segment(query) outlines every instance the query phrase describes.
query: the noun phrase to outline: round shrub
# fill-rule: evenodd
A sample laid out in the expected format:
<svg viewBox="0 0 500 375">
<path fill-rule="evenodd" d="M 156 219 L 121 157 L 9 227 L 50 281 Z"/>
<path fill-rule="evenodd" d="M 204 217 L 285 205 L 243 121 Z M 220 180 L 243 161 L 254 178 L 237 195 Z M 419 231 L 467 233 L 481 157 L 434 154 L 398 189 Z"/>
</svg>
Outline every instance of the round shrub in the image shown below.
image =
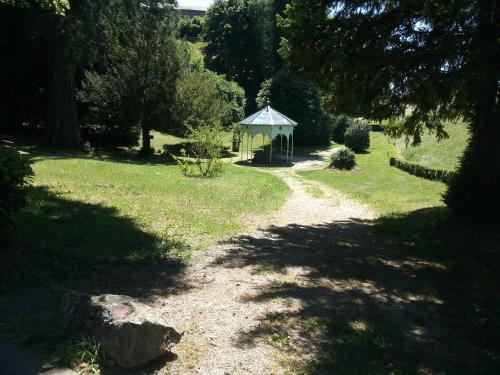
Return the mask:
<svg viewBox="0 0 500 375">
<path fill-rule="evenodd" d="M 357 153 L 367 151 L 370 145 L 369 131 L 369 127 L 361 123 L 355 122 L 346 129 L 345 136 L 345 145 Z"/>
<path fill-rule="evenodd" d="M 349 149 L 345 147 L 341 147 L 334 150 L 331 155 L 332 166 L 338 169 L 345 169 L 350 170 L 356 165 L 355 154 Z"/>
<path fill-rule="evenodd" d="M 347 116 L 343 115 L 339 115 L 336 119 L 333 128 L 332 135 L 332 139 L 337 143 L 343 144 L 344 143 L 344 139 L 345 133 L 347 129 L 353 122 L 353 120 Z"/>
</svg>

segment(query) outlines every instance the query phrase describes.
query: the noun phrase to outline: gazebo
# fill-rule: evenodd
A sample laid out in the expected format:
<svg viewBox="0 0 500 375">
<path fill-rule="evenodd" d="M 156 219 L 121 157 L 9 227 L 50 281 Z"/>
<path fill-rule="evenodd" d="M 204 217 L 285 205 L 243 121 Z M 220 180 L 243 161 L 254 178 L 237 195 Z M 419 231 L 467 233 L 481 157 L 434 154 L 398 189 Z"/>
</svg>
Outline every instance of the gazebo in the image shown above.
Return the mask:
<svg viewBox="0 0 500 375">
<path fill-rule="evenodd" d="M 253 141 L 259 134 L 262 135 L 262 151 L 266 157 L 265 152 L 265 136 L 269 137 L 270 141 L 269 150 L 269 164 L 272 164 L 273 158 L 273 141 L 275 137 L 280 136 L 280 153 L 279 161 L 288 163 L 293 160 L 293 134 L 294 128 L 298 123 L 274 109 L 270 107 L 269 102 L 266 107 L 246 118 L 240 122 L 242 134 L 241 135 L 241 146 L 243 146 L 243 141 L 246 135 L 246 160 L 253 159 Z M 243 160 L 245 151 L 243 147 L 240 146 L 241 160 Z M 286 141 L 286 153 L 283 158 L 283 145 Z"/>
</svg>

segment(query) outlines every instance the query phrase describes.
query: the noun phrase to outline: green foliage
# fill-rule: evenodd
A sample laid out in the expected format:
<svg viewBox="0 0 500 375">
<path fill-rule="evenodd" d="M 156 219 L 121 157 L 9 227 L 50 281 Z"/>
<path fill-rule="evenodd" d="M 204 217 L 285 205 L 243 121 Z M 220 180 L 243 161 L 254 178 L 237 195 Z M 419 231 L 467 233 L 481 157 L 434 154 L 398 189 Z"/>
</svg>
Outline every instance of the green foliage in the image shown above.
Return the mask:
<svg viewBox="0 0 500 375">
<path fill-rule="evenodd" d="M 129 88 L 126 83 L 121 77 L 114 74 L 101 74 L 91 71 L 86 71 L 84 77 L 81 90 L 78 95 L 79 100 L 87 106 L 87 112 L 82 129 L 83 136 L 93 144 L 98 147 L 117 146 L 132 146 L 137 145 L 138 139 L 140 132 L 140 116 L 137 108 L 128 104 L 128 98 L 132 99 L 129 95 Z"/>
<path fill-rule="evenodd" d="M 293 77 L 285 72 L 281 71 L 271 78 L 263 82 L 260 90 L 257 96 L 256 100 L 258 107 L 264 107 L 269 100 L 271 106 L 296 121 L 299 125 L 295 128 L 294 135 L 294 141 L 296 145 L 324 145 L 330 143 L 330 136 L 331 120 L 329 116 L 323 108 L 322 101 L 319 91 L 315 87 L 304 81 Z"/>
<path fill-rule="evenodd" d="M 15 211 L 25 204 L 26 187 L 30 185 L 33 174 L 29 159 L 18 153 L 18 151 L 10 147 L 0 146 L 0 220 L 2 223 L 0 226 L 0 244 L 6 240 L 11 228 L 11 217 L 14 211 Z"/>
<path fill-rule="evenodd" d="M 47 9 L 52 11 L 58 15 L 64 15 L 66 11 L 70 9 L 70 0 L 35 0 L 43 9 Z M 12 6 L 27 7 L 32 3 L 28 0 L 0 0 L 0 4 L 7 4 Z"/>
<path fill-rule="evenodd" d="M 181 38 L 191 41 L 199 41 L 203 30 L 204 18 L 202 17 L 196 16 L 192 18 L 187 17 L 183 17 L 181 20 L 179 30 Z"/>
<path fill-rule="evenodd" d="M 414 145 L 418 145 L 425 130 L 435 133 L 438 139 L 446 138 L 445 121 L 463 118 L 470 126 L 470 141 L 462 159 L 459 174 L 453 179 L 446 202 L 462 218 L 496 220 L 481 212 L 495 213 L 500 209 L 500 155 L 490 141 L 499 137 L 500 107 L 498 84 L 499 71 L 498 26 L 498 8 L 494 1 L 460 1 L 451 3 L 445 0 L 427 0 L 412 2 L 398 0 L 363 2 L 353 0 L 341 1 L 330 0 L 311 2 L 294 1 L 287 8 L 280 22 L 284 35 L 281 51 L 291 70 L 307 77 L 324 89 L 328 97 L 328 103 L 338 112 L 354 114 L 377 120 L 392 117 L 403 117 L 398 126 L 387 129 L 394 137 L 408 136 Z"/>
<path fill-rule="evenodd" d="M 353 120 L 349 117 L 345 115 L 340 115 L 335 118 L 335 120 L 332 133 L 332 139 L 336 142 L 341 144 L 345 143 L 344 142 L 345 133 L 347 129 L 353 122 Z"/>
<path fill-rule="evenodd" d="M 204 33 L 204 39 L 208 43 L 205 49 L 207 68 L 226 75 L 230 79 L 236 81 L 246 92 L 248 109 L 252 111 L 255 107 L 254 102 L 261 82 L 272 74 L 273 68 L 272 32 L 274 21 L 274 16 L 269 2 L 260 0 L 216 0 L 208 9 L 205 16 Z"/>
<path fill-rule="evenodd" d="M 230 106 L 230 116 L 227 121 L 222 123 L 223 127 L 227 130 L 234 123 L 236 123 L 243 119 L 245 115 L 245 103 L 246 105 L 245 91 L 236 82 L 228 80 L 224 76 L 208 70 L 206 70 L 205 73 L 215 86 L 217 97 Z"/>
<path fill-rule="evenodd" d="M 190 128 L 195 128 L 200 122 L 205 123 L 211 123 L 218 122 L 228 126 L 232 123 L 232 115 L 231 111 L 234 107 L 230 106 L 235 102 L 228 103 L 219 97 L 217 86 L 215 82 L 218 78 L 213 76 L 213 73 L 205 71 L 195 71 L 185 75 L 177 82 L 177 89 L 175 97 L 175 111 L 173 115 L 175 122 L 175 130 L 174 134 L 181 135 L 185 135 Z"/>
<path fill-rule="evenodd" d="M 167 130 L 171 124 L 173 100 L 175 96 L 176 82 L 180 73 L 180 58 L 179 45 L 175 38 L 178 24 L 176 12 L 168 6 L 171 1 L 150 1 L 146 7 L 137 2 L 127 6 L 117 0 L 114 5 L 101 14 L 99 25 L 103 31 L 103 37 L 107 45 L 106 56 L 106 65 L 103 72 L 90 71 L 86 73 L 80 94 L 80 100 L 88 105 L 89 113 L 85 122 L 89 124 L 99 124 L 108 133 L 128 133 L 132 138 L 137 132 L 138 127 L 142 128 L 144 149 L 149 150 L 149 132 L 154 129 L 159 130 Z"/>
<path fill-rule="evenodd" d="M 289 345 L 290 337 L 289 333 L 286 331 L 282 332 L 275 332 L 270 335 L 270 338 L 271 342 L 279 344 L 284 346 L 288 346 Z"/>
<path fill-rule="evenodd" d="M 350 124 L 345 133 L 345 145 L 355 152 L 358 153 L 367 151 L 370 145 L 370 134 L 369 136 L 370 128 L 368 125 L 363 124 L 359 122 L 355 122 Z"/>
<path fill-rule="evenodd" d="M 334 150 L 331 155 L 331 164 L 334 168 L 341 169 L 351 170 L 356 164 L 356 157 L 354 153 L 349 148 L 345 147 L 341 147 Z"/>
<path fill-rule="evenodd" d="M 395 157 L 389 157 L 389 163 L 390 165 L 407 172 L 413 175 L 431 180 L 437 180 L 448 184 L 456 173 L 448 171 L 443 170 L 430 168 L 417 164 L 404 161 Z"/>
<path fill-rule="evenodd" d="M 70 365 L 75 371 L 84 371 L 89 374 L 100 374 L 100 369 L 107 359 L 99 341 L 93 337 L 85 336 L 81 336 L 78 340 L 67 346 L 66 350 L 62 353 L 63 357 L 63 361 Z"/>
<path fill-rule="evenodd" d="M 221 158 L 224 147 L 223 142 L 223 132 L 220 123 L 216 122 L 199 122 L 196 127 L 189 129 L 188 135 L 191 141 L 189 152 L 184 151 L 183 157 L 177 159 L 180 165 L 182 173 L 187 176 L 191 176 L 212 177 L 220 175 L 224 166 Z"/>
</svg>

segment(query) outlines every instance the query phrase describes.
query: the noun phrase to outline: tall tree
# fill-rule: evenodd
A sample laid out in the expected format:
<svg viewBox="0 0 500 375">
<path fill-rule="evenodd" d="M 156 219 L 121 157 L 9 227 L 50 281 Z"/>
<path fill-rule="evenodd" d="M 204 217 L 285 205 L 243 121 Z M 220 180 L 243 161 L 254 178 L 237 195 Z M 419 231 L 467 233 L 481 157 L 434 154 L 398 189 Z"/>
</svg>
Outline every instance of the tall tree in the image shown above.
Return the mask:
<svg viewBox="0 0 500 375">
<path fill-rule="evenodd" d="M 286 17 L 280 22 L 286 39 L 280 50 L 289 63 L 290 68 L 312 80 L 328 92 L 331 105 L 340 112 L 367 116 L 376 119 L 402 115 L 401 126 L 391 131 L 395 136 L 407 135 L 417 145 L 424 130 L 434 131 L 440 139 L 446 136 L 442 121 L 462 117 L 469 122 L 471 137 L 457 176 L 451 183 L 445 197 L 446 203 L 461 217 L 474 219 L 490 218 L 500 210 L 500 155 L 496 146 L 500 137 L 499 83 L 500 79 L 500 9 L 496 0 L 374 0 L 370 1 L 354 0 L 332 1 L 294 1 L 286 8 Z"/>
<path fill-rule="evenodd" d="M 91 45 L 88 40 L 90 31 L 94 29 L 93 21 L 100 7 L 105 4 L 106 0 L 73 3 L 68 0 L 1 0 L 0 5 L 2 21 L 2 33 L 4 37 L 0 42 L 5 55 L 0 58 L 4 75 L 3 82 L 12 87 L 6 98 L 2 98 L 2 106 L 8 114 L 4 116 L 15 123 L 33 123 L 37 125 L 48 121 L 50 130 L 48 137 L 50 143 L 57 146 L 78 147 L 80 141 L 78 125 L 76 120 L 75 89 L 76 68 L 85 62 L 90 56 Z"/>
<path fill-rule="evenodd" d="M 107 125 L 131 127 L 140 126 L 142 133 L 142 150 L 148 153 L 150 149 L 150 131 L 155 129 L 168 130 L 168 127 L 175 95 L 176 85 L 180 70 L 177 36 L 178 22 L 178 15 L 173 6 L 174 0 L 147 0 L 126 2 L 115 0 L 107 10 L 101 14 L 100 26 L 103 52 L 106 61 L 103 73 L 87 71 L 81 95 L 82 100 L 88 103 L 92 111 L 105 122 L 112 122 Z"/>
<path fill-rule="evenodd" d="M 90 63 L 95 56 L 95 46 L 93 42 L 96 31 L 96 23 L 98 15 L 104 10 L 108 2 L 107 0 L 80 1 L 70 0 L 68 9 L 56 6 L 64 2 L 54 1 L 56 12 L 52 15 L 53 19 L 47 51 L 49 55 L 49 65 L 47 93 L 47 110 L 48 128 L 47 141 L 49 145 L 62 148 L 80 148 L 81 140 L 77 111 L 76 97 L 78 82 L 77 74 L 79 69 Z"/>
<path fill-rule="evenodd" d="M 208 44 L 205 49 L 207 68 L 226 75 L 228 79 L 236 81 L 240 86 L 244 88 L 247 96 L 247 110 L 255 109 L 255 99 L 261 82 L 272 75 L 273 71 L 272 26 L 274 21 L 270 2 L 266 0 L 216 0 L 209 8 L 205 16 L 204 33 L 204 38 Z"/>
</svg>

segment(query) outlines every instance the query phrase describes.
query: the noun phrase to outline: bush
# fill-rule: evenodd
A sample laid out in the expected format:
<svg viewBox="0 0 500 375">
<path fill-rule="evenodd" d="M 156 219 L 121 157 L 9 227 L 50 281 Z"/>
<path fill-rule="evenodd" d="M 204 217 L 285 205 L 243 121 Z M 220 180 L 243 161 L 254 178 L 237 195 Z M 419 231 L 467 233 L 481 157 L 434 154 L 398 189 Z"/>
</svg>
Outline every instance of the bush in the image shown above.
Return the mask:
<svg viewBox="0 0 500 375">
<path fill-rule="evenodd" d="M 369 132 L 370 128 L 368 126 L 358 122 L 353 122 L 347 129 L 345 133 L 345 145 L 355 152 L 358 153 L 363 152 L 368 150 L 370 146 L 370 139 Z"/>
<path fill-rule="evenodd" d="M 234 123 L 237 123 L 245 117 L 245 107 L 246 103 L 245 92 L 236 82 L 227 80 L 225 76 L 208 70 L 203 71 L 208 78 L 215 86 L 217 97 L 230 106 L 230 116 L 226 122 L 221 124 L 225 129 L 229 129 Z"/>
<path fill-rule="evenodd" d="M 334 168 L 351 170 L 356 164 L 355 155 L 351 150 L 345 147 L 341 147 L 334 150 L 331 155 L 331 164 Z"/>
<path fill-rule="evenodd" d="M 223 165 L 221 158 L 224 151 L 222 125 L 218 122 L 200 122 L 196 128 L 190 128 L 188 134 L 191 141 L 189 151 L 181 150 L 182 158 L 176 158 L 180 165 L 182 173 L 187 176 L 192 176 L 211 177 L 219 175 L 222 171 Z"/>
<path fill-rule="evenodd" d="M 191 19 L 187 17 L 182 18 L 180 22 L 179 32 L 181 38 L 191 41 L 196 41 L 200 40 L 200 38 L 203 28 L 204 18 L 196 16 Z"/>
<path fill-rule="evenodd" d="M 29 184 L 33 173 L 29 160 L 25 157 L 21 155 L 13 148 L 0 146 L 0 223 L 0 243 L 6 240 L 8 232 L 11 228 L 11 217 L 13 212 L 25 203 L 25 196 L 26 188 Z"/>
<path fill-rule="evenodd" d="M 343 115 L 339 115 L 335 120 L 332 132 L 332 138 L 335 142 L 340 144 L 344 144 L 345 138 L 344 140 L 346 130 L 353 122 L 353 120 L 347 116 Z"/>
<path fill-rule="evenodd" d="M 172 132 L 175 135 L 185 136 L 190 128 L 196 128 L 199 122 L 210 123 L 218 122 L 227 130 L 234 121 L 238 121 L 244 116 L 244 93 L 241 88 L 233 82 L 226 81 L 224 77 L 206 70 L 204 71 L 195 71 L 185 75 L 177 82 L 177 89 L 174 106 L 175 110 L 173 115 Z"/>
</svg>

